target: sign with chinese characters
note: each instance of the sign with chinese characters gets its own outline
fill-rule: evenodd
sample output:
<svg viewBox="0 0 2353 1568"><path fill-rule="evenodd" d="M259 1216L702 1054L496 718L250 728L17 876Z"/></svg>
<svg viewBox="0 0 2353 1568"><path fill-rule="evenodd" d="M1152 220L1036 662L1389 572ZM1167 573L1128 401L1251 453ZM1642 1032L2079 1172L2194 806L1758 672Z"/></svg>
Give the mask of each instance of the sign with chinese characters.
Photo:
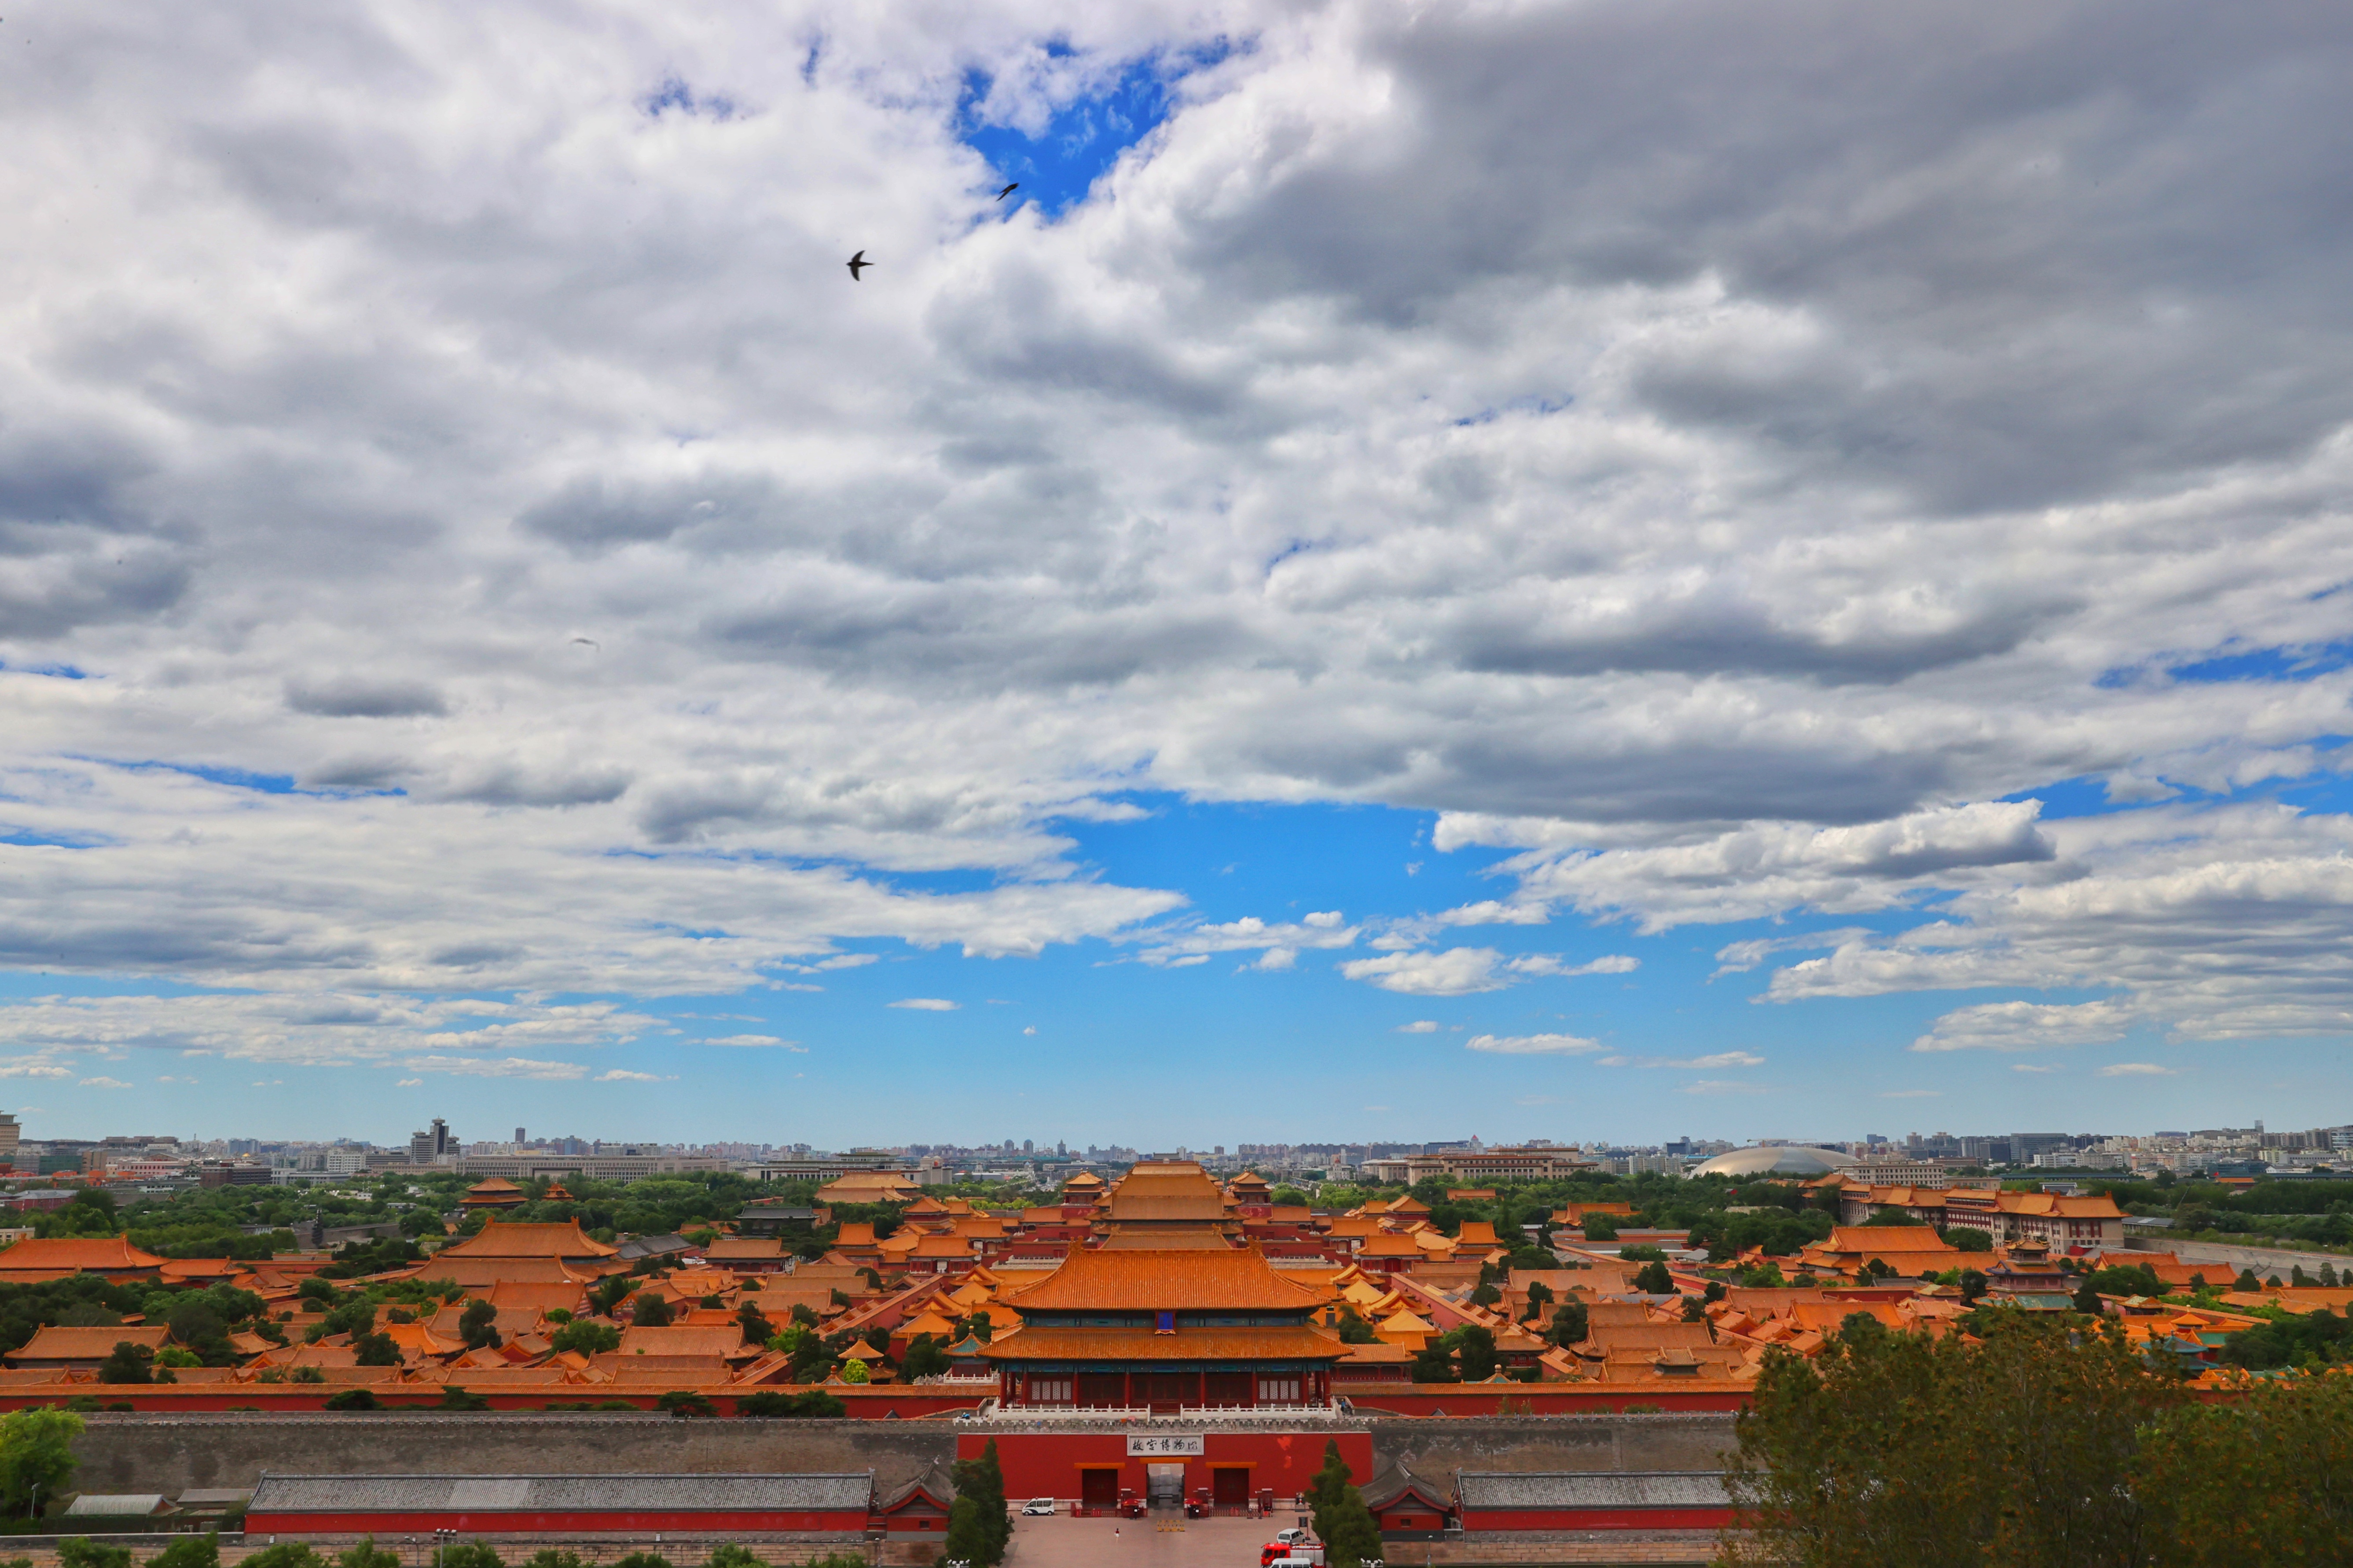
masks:
<svg viewBox="0 0 2353 1568"><path fill-rule="evenodd" d="M1129 1433L1126 1439L1127 1457L1201 1457L1205 1455L1205 1436L1199 1434L1183 1435L1136 1434Z"/></svg>

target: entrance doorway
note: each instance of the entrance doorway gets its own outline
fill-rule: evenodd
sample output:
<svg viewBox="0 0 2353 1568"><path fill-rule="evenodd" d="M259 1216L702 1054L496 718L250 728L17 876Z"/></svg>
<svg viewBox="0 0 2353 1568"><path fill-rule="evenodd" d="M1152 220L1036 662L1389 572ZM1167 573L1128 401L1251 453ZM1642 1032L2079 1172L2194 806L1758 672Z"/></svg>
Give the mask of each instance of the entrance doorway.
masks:
<svg viewBox="0 0 2353 1568"><path fill-rule="evenodd" d="M1153 1509L1167 1508L1175 1509L1182 1507L1186 1467L1181 1463L1156 1463L1146 1465L1147 1487L1147 1500Z"/></svg>
<svg viewBox="0 0 2353 1568"><path fill-rule="evenodd" d="M1081 1473L1082 1504L1089 1509L1101 1508L1108 1509L1116 1506L1121 1469L1115 1467L1084 1468Z"/></svg>
<svg viewBox="0 0 2353 1568"><path fill-rule="evenodd" d="M1249 1503L1250 1471L1247 1468L1221 1467L1212 1470L1212 1501L1219 1508L1243 1508Z"/></svg>

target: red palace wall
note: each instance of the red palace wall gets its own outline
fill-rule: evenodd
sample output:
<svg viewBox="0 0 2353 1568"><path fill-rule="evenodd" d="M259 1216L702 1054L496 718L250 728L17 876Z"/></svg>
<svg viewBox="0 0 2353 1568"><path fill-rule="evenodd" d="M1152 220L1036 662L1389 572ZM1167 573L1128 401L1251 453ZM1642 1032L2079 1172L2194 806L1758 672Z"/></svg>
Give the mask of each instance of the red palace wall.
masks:
<svg viewBox="0 0 2353 1568"><path fill-rule="evenodd" d="M1305 1490L1324 1459L1327 1442L1336 1441L1343 1459L1359 1484L1370 1479L1374 1471L1370 1432L1359 1430L1333 1433L1208 1433L1202 1456L1128 1457L1125 1432L1015 1432L957 1435L958 1458L978 1458L987 1442L996 1440L1008 1498L1051 1497L1067 1500L1080 1497L1082 1469L1118 1466L1119 1487L1145 1494L1147 1464L1184 1462L1186 1494L1212 1486L1212 1471L1226 1468L1249 1468L1250 1494L1268 1489L1285 1500Z"/></svg>
<svg viewBox="0 0 2353 1568"><path fill-rule="evenodd" d="M291 1534L426 1533L447 1528L472 1535L526 1533L560 1535L666 1532L705 1533L738 1531L863 1533L869 1519L865 1510L828 1511L521 1511L252 1512L245 1527L250 1534Z"/></svg>

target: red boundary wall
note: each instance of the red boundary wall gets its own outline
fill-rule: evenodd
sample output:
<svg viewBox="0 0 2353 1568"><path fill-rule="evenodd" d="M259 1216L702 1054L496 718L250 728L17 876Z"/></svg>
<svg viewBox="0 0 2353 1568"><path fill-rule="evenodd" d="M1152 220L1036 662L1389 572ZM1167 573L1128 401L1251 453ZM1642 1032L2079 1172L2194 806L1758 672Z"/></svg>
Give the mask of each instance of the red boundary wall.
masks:
<svg viewBox="0 0 2353 1568"><path fill-rule="evenodd" d="M1035 1432L958 1433L957 1458L977 1459L988 1440L996 1441L1008 1499L1034 1498L1079 1499L1083 1470L1117 1468L1119 1487L1145 1494L1147 1464L1182 1462L1186 1468L1186 1494L1211 1486L1214 1469L1248 1468L1251 1495L1269 1489L1284 1500L1303 1492L1323 1463L1327 1443L1337 1442L1343 1460L1358 1484L1371 1479L1373 1466L1371 1433L1357 1430L1335 1432L1210 1432L1204 1435L1204 1453L1199 1456L1129 1456L1126 1432Z"/></svg>
<svg viewBox="0 0 2353 1568"><path fill-rule="evenodd" d="M386 1411L429 1412L440 1408L442 1386L406 1384L319 1384L207 1383L183 1386L79 1384L12 1388L0 1393L0 1412L54 1406L70 1399L90 1398L104 1405L124 1404L143 1414L208 1414L238 1411L287 1414L325 1411L327 1399L353 1386L366 1387ZM842 1399L848 1417L911 1419L978 1409L984 1394L896 1388L887 1384L861 1388L836 1384L822 1389ZM622 1400L648 1413L657 1410L662 1390L615 1390L608 1385L583 1384L525 1390L475 1390L495 1412L538 1413L551 1405L576 1405ZM728 1386L697 1389L723 1417L739 1414L739 1400L756 1393L802 1394L813 1385ZM465 1387L461 1373L450 1384Z"/></svg>
<svg viewBox="0 0 2353 1568"><path fill-rule="evenodd" d="M471 1535L688 1532L834 1532L862 1536L869 1516L862 1509L826 1511L733 1510L565 1511L504 1511L252 1512L245 1527L248 1534L426 1533L445 1528Z"/></svg>

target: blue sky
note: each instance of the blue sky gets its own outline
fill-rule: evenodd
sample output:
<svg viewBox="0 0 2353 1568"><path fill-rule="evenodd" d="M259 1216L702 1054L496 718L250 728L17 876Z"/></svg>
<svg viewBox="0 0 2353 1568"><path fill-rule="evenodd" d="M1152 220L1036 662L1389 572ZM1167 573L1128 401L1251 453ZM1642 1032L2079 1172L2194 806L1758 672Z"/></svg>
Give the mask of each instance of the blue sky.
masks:
<svg viewBox="0 0 2353 1568"><path fill-rule="evenodd" d="M2353 816L2342 773L2353 676L2349 251L2326 127L2347 116L2307 15L2030 6L1792 26L1732 3L1361 15L1338 6L734 6L609 28L554 2L502 12L495 50L464 6L361 6L290 38L271 10L234 3L160 75L121 51L115 13L38 3L10 16L0 126L43 155L0 172L0 197L32 217L0 397L0 1086L33 1131L398 1137L437 1113L465 1131L785 1142L1744 1137L2348 1121Z"/></svg>

